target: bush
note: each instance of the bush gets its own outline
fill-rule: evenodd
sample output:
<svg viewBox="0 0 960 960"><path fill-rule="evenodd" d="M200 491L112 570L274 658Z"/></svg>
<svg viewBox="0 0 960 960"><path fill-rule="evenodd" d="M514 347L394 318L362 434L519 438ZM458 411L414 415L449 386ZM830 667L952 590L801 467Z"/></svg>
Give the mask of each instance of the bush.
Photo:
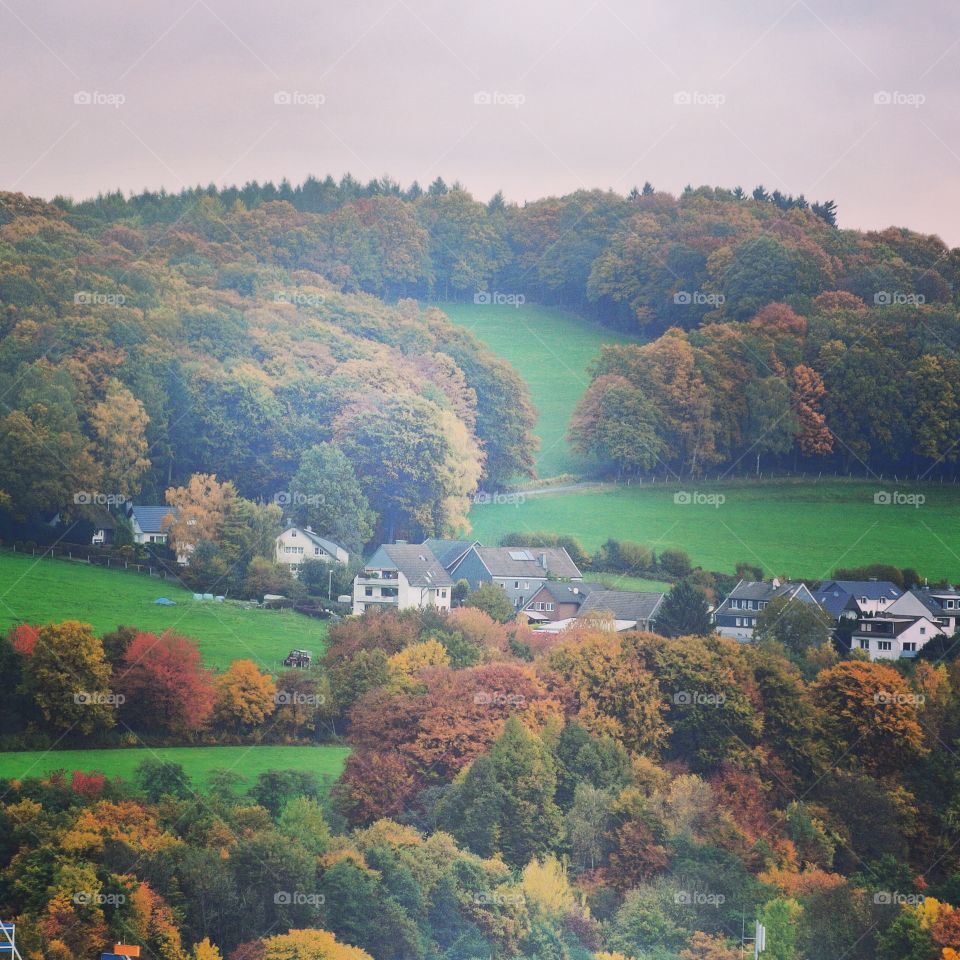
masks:
<svg viewBox="0 0 960 960"><path fill-rule="evenodd" d="M638 543L608 539L596 556L594 562L597 567L623 573L645 573L653 570L655 563L654 553L650 548Z"/></svg>
<svg viewBox="0 0 960 960"><path fill-rule="evenodd" d="M667 549L660 552L659 563L663 570L672 575L679 578L686 577L692 570L692 565L689 557L687 553L681 550L673 549Z"/></svg>

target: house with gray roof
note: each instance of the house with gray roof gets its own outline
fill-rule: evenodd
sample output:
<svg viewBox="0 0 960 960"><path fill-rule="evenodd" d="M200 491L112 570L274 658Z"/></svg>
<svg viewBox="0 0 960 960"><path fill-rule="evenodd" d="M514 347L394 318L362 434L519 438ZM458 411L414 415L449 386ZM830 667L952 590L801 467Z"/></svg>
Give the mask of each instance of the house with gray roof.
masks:
<svg viewBox="0 0 960 960"><path fill-rule="evenodd" d="M816 603L814 596L804 584L799 582L782 581L776 578L769 581L739 581L730 593L714 611L713 619L719 633L742 642L751 642L758 615L773 601L782 598L794 599L806 603Z"/></svg>
<svg viewBox="0 0 960 960"><path fill-rule="evenodd" d="M167 527L176 515L176 510L170 506L156 505L129 504L127 508L127 514L132 525L134 542L140 544L152 543L157 544L166 544L168 537Z"/></svg>
<svg viewBox="0 0 960 960"><path fill-rule="evenodd" d="M578 581L559 581L547 580L527 601L522 611L532 623L547 623L576 617L591 591L601 591L605 589L601 584Z"/></svg>
<svg viewBox="0 0 960 960"><path fill-rule="evenodd" d="M410 544L398 540L395 544L382 544L354 579L353 614L361 614L369 608L383 609L434 608L444 610L450 610L452 588L455 582L432 550L424 544Z"/></svg>
<svg viewBox="0 0 960 960"><path fill-rule="evenodd" d="M275 559L277 563L288 566L293 575L297 576L301 563L309 558L328 563L339 563L345 565L349 562L349 553L344 547L314 532L310 526L301 527L294 525L289 525L275 540Z"/></svg>
<svg viewBox="0 0 960 960"><path fill-rule="evenodd" d="M873 579L864 581L830 580L824 581L817 590L813 591L814 598L833 618L838 620L842 617L852 619L863 615L867 616L885 613L902 594L901 589L891 582Z"/></svg>
<svg viewBox="0 0 960 960"><path fill-rule="evenodd" d="M916 587L902 595L887 608L887 613L892 616L903 617L925 617L931 620L948 636L952 636L960 627L960 591L950 586L942 588L930 587Z"/></svg>
<svg viewBox="0 0 960 960"><path fill-rule="evenodd" d="M577 619L584 620L593 614L610 613L620 629L631 629L641 631L654 631L658 612L666 596L665 592L639 592L602 589L590 592L577 615Z"/></svg>
<svg viewBox="0 0 960 960"><path fill-rule="evenodd" d="M448 569L453 580L465 579L474 591L484 583L493 583L503 588L516 609L520 610L545 583L551 580L583 581L582 573L564 548L532 546L508 547L488 547L474 545Z"/></svg>

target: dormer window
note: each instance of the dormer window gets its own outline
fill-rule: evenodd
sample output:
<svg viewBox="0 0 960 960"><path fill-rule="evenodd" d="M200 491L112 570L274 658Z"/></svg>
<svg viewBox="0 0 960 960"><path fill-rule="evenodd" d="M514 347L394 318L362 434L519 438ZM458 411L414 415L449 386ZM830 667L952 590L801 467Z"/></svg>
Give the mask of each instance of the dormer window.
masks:
<svg viewBox="0 0 960 960"><path fill-rule="evenodd" d="M291 533L291 537L295 537L294 538L297 536L297 532L296 530L292 530Z"/></svg>

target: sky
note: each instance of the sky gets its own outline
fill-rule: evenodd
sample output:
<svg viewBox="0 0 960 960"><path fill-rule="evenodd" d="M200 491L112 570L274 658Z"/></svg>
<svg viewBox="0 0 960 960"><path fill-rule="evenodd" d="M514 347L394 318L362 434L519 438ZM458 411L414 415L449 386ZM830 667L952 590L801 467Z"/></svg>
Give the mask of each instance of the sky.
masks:
<svg viewBox="0 0 960 960"><path fill-rule="evenodd" d="M840 226L865 229L907 226L960 246L960 3L942 0L909 4L890 0L659 0L488 0L474 3L433 0L166 0L165 4L110 0L0 0L0 188L47 198L60 194L82 199L102 191L155 189L344 174L427 183L439 175L485 200L498 190L517 203L588 187L626 191L645 182L676 194L687 184L772 189L838 203Z"/></svg>

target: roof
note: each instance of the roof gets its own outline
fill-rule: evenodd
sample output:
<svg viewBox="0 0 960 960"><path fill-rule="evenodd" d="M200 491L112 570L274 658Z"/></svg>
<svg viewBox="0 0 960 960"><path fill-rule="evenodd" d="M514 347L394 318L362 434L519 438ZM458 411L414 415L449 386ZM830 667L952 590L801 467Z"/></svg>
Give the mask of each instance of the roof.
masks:
<svg viewBox="0 0 960 960"><path fill-rule="evenodd" d="M428 548L448 571L473 546L480 546L479 541L453 540L434 538L427 538L422 545Z"/></svg>
<svg viewBox="0 0 960 960"><path fill-rule="evenodd" d="M330 540L320 536L313 531L296 525L289 525L277 538L278 538L291 530L295 530L313 543L320 546L327 552L334 555L339 551L348 552L346 548Z"/></svg>
<svg viewBox="0 0 960 960"><path fill-rule="evenodd" d="M865 597L871 600L878 600L882 598L895 599L901 595L902 591L893 582L876 580L860 581L829 580L823 582L815 593L818 599L821 593L845 592L849 595L857 597Z"/></svg>
<svg viewBox="0 0 960 960"><path fill-rule="evenodd" d="M435 555L425 545L398 544L382 544L365 566L373 568L396 569L403 574L411 586L422 587L453 587L453 581Z"/></svg>
<svg viewBox="0 0 960 960"><path fill-rule="evenodd" d="M131 516L135 519L141 530L145 533L160 533L165 532L161 522L169 515L176 516L177 511L170 506L146 505L133 504L130 509Z"/></svg>
<svg viewBox="0 0 960 960"><path fill-rule="evenodd" d="M579 610L578 616L582 617L589 613L598 612L610 612L616 620L627 620L635 622L655 620L656 614L665 596L664 592L634 592L600 589L591 592Z"/></svg>
<svg viewBox="0 0 960 960"><path fill-rule="evenodd" d="M564 579L582 579L582 573L564 548L528 546L516 547L490 547L476 546L475 551L491 575L495 577L538 578L550 577Z"/></svg>
<svg viewBox="0 0 960 960"><path fill-rule="evenodd" d="M909 591L909 594L916 598L930 613L939 616L943 615L945 608L942 603L938 600L938 597L948 598L956 600L960 599L960 592L945 588L944 589L927 588L923 589L913 589Z"/></svg>
<svg viewBox="0 0 960 960"><path fill-rule="evenodd" d="M582 604L592 591L605 589L602 584L579 581L573 583L565 581L552 581L548 580L540 588L534 596L545 590L557 603L571 603Z"/></svg>
<svg viewBox="0 0 960 960"><path fill-rule="evenodd" d="M926 618L918 617L900 617L884 616L882 617L868 617L858 622L857 628L853 633L857 636L863 636L871 633L881 639L888 637L897 637L906 630ZM875 625L880 623L884 624L891 623L891 633L872 631L865 631L862 625L867 624ZM932 621L928 621L935 627Z"/></svg>
<svg viewBox="0 0 960 960"><path fill-rule="evenodd" d="M805 593L813 599L803 582L786 581L775 585L773 581L751 581L741 580L718 606L714 612L715 615L724 615L731 611L741 613L742 611L730 605L731 599L761 601L769 602L782 597L792 597L798 594Z"/></svg>

